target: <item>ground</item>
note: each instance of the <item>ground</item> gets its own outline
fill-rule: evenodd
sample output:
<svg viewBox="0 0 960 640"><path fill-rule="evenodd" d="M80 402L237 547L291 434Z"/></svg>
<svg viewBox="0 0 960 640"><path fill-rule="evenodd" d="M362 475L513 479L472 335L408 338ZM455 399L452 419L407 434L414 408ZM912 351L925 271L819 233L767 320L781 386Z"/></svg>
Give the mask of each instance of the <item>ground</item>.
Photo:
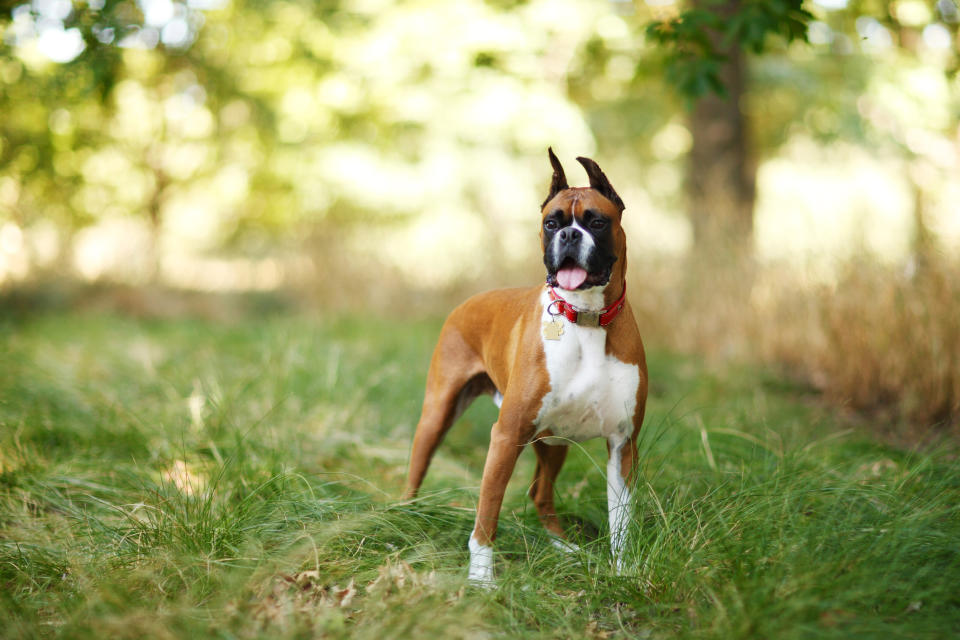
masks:
<svg viewBox="0 0 960 640"><path fill-rule="evenodd" d="M615 637L670 638L944 637L960 627L960 470L954 445L912 451L875 442L863 424L852 427L808 390L748 365L711 365L648 345L651 387L626 576L612 573L606 537L604 444L594 441L572 452L558 482L558 509L582 552L564 555L549 543L525 494L533 469L533 452L525 452L508 491L497 543L498 590L487 592L466 587L467 542L494 405L482 398L444 441L417 502L399 501L429 355L441 320L387 321L360 316L332 319L267 310L226 320L129 318L100 312L47 312L0 316L0 612L2 637L390 637Z"/></svg>

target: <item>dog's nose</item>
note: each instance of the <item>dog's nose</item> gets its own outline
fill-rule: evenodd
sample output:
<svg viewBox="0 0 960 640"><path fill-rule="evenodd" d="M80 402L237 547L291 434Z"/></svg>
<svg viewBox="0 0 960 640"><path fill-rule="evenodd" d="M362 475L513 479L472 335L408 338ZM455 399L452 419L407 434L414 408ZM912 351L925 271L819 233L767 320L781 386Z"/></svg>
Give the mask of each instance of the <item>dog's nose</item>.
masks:
<svg viewBox="0 0 960 640"><path fill-rule="evenodd" d="M566 227L560 231L559 237L561 244L567 245L568 244L575 244L579 242L581 238L581 230L571 227Z"/></svg>

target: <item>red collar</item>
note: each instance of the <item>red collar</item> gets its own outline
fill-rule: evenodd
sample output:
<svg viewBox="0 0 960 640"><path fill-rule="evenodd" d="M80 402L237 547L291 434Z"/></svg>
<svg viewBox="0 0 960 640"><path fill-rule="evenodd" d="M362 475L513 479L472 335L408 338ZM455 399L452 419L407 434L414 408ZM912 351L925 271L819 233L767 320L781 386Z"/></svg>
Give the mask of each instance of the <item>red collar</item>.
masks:
<svg viewBox="0 0 960 640"><path fill-rule="evenodd" d="M579 325L591 327L604 327L611 323L624 307L626 288L624 281L622 295L609 306L597 312L579 310L557 294L552 286L547 286L549 295L552 301L548 309L556 306L557 311L571 322Z"/></svg>

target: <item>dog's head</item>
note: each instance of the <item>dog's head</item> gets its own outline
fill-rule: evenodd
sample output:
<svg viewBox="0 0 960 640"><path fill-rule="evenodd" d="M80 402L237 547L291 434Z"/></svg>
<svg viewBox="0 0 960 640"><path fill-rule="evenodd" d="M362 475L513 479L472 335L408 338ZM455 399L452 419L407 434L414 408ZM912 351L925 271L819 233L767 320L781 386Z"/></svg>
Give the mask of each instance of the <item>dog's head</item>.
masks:
<svg viewBox="0 0 960 640"><path fill-rule="evenodd" d="M626 243L621 221L624 204L596 162L583 156L577 158L588 174L590 187L568 188L564 171L552 149L548 149L553 175L549 194L542 205L541 237L548 284L568 290L588 289L594 287L604 287L613 280L618 285L622 282L626 259Z"/></svg>

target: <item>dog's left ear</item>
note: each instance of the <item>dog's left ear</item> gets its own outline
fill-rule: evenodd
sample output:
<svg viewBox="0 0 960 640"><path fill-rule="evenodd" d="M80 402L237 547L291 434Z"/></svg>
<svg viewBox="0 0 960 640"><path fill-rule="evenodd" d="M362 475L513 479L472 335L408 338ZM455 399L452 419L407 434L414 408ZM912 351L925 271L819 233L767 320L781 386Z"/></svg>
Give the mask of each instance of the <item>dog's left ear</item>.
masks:
<svg viewBox="0 0 960 640"><path fill-rule="evenodd" d="M551 165L553 169L552 181L551 182L550 191L548 195L541 205L541 209L558 193L568 188L564 170L558 159L549 146L548 149L548 154Z"/></svg>
<svg viewBox="0 0 960 640"><path fill-rule="evenodd" d="M624 203L614 189L605 175L594 160L584 157L576 157L577 161L584 167L589 178L590 187L594 189L613 203L619 210L622 213L625 208Z"/></svg>

